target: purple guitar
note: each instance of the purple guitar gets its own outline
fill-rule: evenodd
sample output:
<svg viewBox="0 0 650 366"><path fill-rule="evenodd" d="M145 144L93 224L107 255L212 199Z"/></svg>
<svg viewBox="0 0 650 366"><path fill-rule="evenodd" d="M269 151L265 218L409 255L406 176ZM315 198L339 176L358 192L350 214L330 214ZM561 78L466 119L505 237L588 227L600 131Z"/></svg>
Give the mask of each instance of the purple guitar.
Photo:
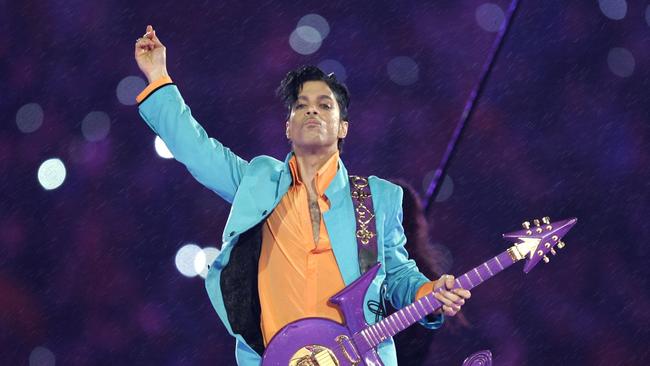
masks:
<svg viewBox="0 0 650 366"><path fill-rule="evenodd" d="M363 298L381 264L378 263L351 284L328 300L341 310L345 321L345 326L324 318L306 318L291 323L282 328L271 340L262 357L262 366L353 366L357 365L376 366L383 365L376 351L378 344L408 327L427 315L433 313L442 306L431 293L372 325L366 324L363 313ZM470 290L521 259L526 259L524 270L527 273L542 260L548 264L547 253L556 254L555 247L560 249L565 246L561 239L578 222L575 218L551 223L549 217L544 217L541 222L533 219L533 226L528 222L523 222L523 230L502 235L507 239L514 242L513 246L457 278L454 286Z"/></svg>

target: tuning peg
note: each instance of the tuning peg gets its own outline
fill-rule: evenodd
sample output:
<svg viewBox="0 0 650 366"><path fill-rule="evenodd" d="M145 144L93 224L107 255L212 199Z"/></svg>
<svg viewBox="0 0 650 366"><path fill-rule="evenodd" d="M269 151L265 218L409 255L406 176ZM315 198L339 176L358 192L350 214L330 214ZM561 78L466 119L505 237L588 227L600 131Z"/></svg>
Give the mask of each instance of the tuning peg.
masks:
<svg viewBox="0 0 650 366"><path fill-rule="evenodd" d="M549 263L550 261L550 259L546 256L544 256L543 259L544 263Z"/></svg>
<svg viewBox="0 0 650 366"><path fill-rule="evenodd" d="M550 224L550 218L547 216L546 216L542 218L542 222L547 225Z"/></svg>
<svg viewBox="0 0 650 366"><path fill-rule="evenodd" d="M522 223L522 227L527 230L530 229L530 223L529 221L525 221Z"/></svg>
<svg viewBox="0 0 650 366"><path fill-rule="evenodd" d="M541 226L540 225L540 221L538 219L534 219L533 222L533 224L537 227Z"/></svg>
<svg viewBox="0 0 650 366"><path fill-rule="evenodd" d="M555 248L551 248L550 251L550 252L552 255L556 255L558 253L553 249Z"/></svg>
<svg viewBox="0 0 650 366"><path fill-rule="evenodd" d="M557 245L557 246L559 249L563 249L565 247L565 243L563 241L559 241Z"/></svg>

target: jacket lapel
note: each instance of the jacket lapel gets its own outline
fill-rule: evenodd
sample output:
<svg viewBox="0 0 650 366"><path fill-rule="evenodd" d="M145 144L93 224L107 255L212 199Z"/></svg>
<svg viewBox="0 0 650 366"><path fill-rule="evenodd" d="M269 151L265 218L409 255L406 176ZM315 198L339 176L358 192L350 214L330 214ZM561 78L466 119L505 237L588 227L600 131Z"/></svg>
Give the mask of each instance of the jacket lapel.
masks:
<svg viewBox="0 0 650 366"><path fill-rule="evenodd" d="M331 205L330 209L323 214L324 220L338 266L345 284L348 285L360 276L358 261L357 245L355 237L356 227L354 211L351 199L347 170L339 158L339 166L337 174L330 184L325 193L330 201Z"/></svg>

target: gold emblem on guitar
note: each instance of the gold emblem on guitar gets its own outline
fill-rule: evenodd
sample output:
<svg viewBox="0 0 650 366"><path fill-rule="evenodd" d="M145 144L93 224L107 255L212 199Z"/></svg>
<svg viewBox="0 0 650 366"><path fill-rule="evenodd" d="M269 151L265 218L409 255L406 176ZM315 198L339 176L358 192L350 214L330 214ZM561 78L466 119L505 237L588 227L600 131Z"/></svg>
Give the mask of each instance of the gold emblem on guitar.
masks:
<svg viewBox="0 0 650 366"><path fill-rule="evenodd" d="M338 360L332 351L325 347L318 345L306 345L298 350L291 358L289 366L339 366Z"/></svg>

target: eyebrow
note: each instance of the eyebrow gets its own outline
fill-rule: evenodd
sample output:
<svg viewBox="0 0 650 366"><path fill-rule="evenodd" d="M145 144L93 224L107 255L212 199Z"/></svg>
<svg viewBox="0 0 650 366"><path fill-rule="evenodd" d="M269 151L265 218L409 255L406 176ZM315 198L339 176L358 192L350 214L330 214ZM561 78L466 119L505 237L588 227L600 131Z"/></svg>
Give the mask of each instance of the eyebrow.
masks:
<svg viewBox="0 0 650 366"><path fill-rule="evenodd" d="M329 96L327 95L321 95L316 98L319 100L324 99L328 99L332 101L334 100ZM304 100L308 101L308 98L305 96L298 96L297 101L300 100Z"/></svg>

